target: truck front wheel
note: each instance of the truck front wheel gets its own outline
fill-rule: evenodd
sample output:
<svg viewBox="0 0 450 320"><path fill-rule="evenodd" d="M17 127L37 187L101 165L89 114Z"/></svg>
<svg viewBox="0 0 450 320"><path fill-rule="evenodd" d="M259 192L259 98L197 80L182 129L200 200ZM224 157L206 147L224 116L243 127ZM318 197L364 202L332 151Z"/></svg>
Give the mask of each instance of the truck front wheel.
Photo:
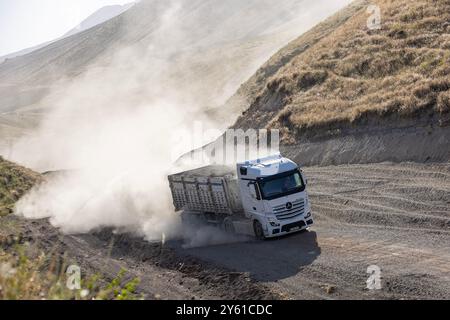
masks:
<svg viewBox="0 0 450 320"><path fill-rule="evenodd" d="M254 231L256 239L261 240L265 240L266 238L264 234L264 231L262 225L259 221L255 220L254 223Z"/></svg>

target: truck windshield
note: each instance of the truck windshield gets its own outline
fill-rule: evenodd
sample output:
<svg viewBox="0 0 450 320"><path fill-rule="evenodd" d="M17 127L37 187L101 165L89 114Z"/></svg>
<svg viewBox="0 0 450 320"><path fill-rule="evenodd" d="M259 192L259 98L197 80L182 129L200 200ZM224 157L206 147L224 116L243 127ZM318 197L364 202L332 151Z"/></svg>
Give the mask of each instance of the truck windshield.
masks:
<svg viewBox="0 0 450 320"><path fill-rule="evenodd" d="M267 178L263 178L258 180L263 199L267 200L271 200L275 199L296 193L303 192L305 189L305 184L299 171L293 171L281 174L271 177Z"/></svg>

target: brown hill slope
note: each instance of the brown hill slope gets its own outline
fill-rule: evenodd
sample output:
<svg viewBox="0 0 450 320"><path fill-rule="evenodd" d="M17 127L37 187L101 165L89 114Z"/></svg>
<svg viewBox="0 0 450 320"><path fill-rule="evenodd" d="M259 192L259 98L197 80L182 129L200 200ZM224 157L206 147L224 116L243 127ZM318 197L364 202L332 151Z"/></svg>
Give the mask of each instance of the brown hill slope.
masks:
<svg viewBox="0 0 450 320"><path fill-rule="evenodd" d="M450 156L450 132L448 128L450 108L450 0L422 0L418 1L396 0L380 0L374 2L380 6L382 15L382 30L370 30L367 26L367 1L358 1L296 40L276 55L258 71L256 75L243 85L237 95L229 102L230 106L248 110L236 121L235 128L265 127L281 129L285 152L304 163L314 164L383 161L388 160L405 161L448 160Z"/></svg>

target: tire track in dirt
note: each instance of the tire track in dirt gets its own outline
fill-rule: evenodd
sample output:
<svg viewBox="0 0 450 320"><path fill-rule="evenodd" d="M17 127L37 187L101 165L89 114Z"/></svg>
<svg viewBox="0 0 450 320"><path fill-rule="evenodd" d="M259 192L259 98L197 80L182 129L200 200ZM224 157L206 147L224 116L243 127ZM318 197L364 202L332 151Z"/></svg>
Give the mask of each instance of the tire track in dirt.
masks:
<svg viewBox="0 0 450 320"><path fill-rule="evenodd" d="M317 167L307 168L307 173L310 178L310 190L312 199L319 217L324 215L331 216L334 220L357 223L364 223L395 226L414 226L421 223L425 228L450 230L450 181L449 176L450 164L434 164L431 171L426 165L416 164L387 164L341 166L321 168Z"/></svg>
<svg viewBox="0 0 450 320"><path fill-rule="evenodd" d="M212 262L230 269L248 273L256 280L269 286L289 299L450 299L450 293L450 223L450 199L445 190L450 190L449 164L422 165L418 164L387 164L303 168L309 179L309 188L316 224L309 233L298 234L271 241L245 243L205 248L190 249L187 253L200 259ZM368 291L366 282L368 278L367 269L370 265L378 265L382 271L382 290Z"/></svg>

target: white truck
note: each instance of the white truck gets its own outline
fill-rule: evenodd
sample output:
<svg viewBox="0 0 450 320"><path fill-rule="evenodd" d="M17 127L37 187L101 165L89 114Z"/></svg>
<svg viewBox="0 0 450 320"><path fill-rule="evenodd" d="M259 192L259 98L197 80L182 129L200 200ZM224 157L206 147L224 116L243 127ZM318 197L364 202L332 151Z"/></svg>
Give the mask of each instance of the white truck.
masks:
<svg viewBox="0 0 450 320"><path fill-rule="evenodd" d="M237 171L231 167L221 166L209 166L172 175L168 177L176 210L182 212L182 217L184 222L200 220L204 222L222 227L228 232L255 236L258 239L272 238L304 230L312 226L314 222L311 212L310 202L306 189L307 181L301 169L292 161L279 155L277 155L237 164Z"/></svg>

